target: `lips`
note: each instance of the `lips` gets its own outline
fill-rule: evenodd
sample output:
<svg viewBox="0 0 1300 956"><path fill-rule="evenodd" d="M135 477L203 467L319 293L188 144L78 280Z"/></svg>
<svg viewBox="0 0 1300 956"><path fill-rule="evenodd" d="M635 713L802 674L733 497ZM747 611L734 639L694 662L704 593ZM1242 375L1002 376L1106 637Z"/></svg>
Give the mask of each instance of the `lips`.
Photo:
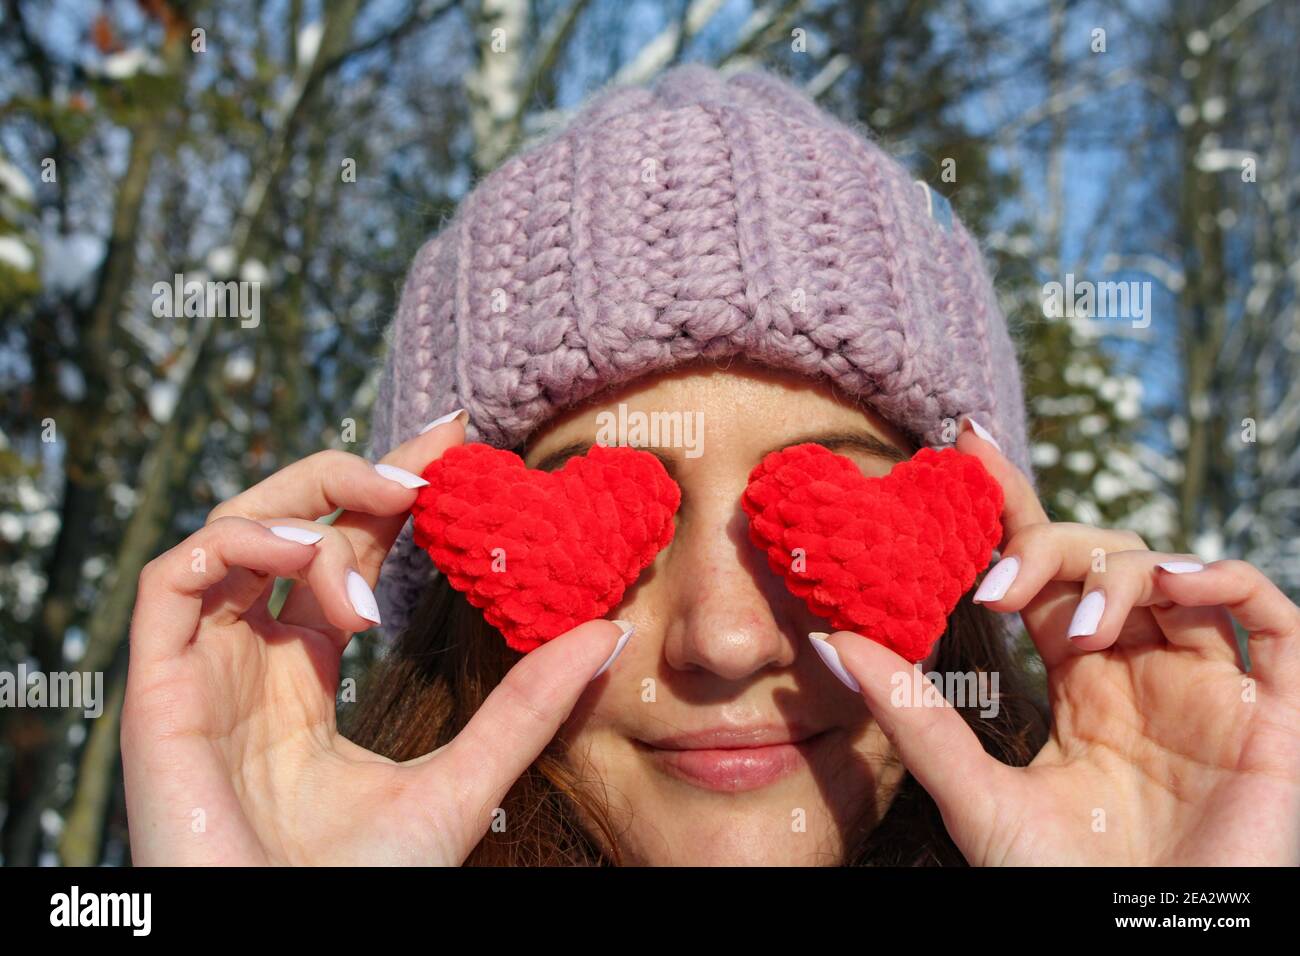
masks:
<svg viewBox="0 0 1300 956"><path fill-rule="evenodd" d="M825 732L816 733L784 727L720 728L662 738L651 743L641 742L651 760L671 776L704 789L733 793L753 790L772 784L809 766L812 753L825 737Z"/></svg>

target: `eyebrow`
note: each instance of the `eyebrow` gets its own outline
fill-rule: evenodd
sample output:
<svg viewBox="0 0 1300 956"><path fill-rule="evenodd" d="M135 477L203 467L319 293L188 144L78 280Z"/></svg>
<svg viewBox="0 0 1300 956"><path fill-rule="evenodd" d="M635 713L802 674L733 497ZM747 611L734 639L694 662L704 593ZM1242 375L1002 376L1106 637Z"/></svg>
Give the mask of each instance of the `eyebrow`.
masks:
<svg viewBox="0 0 1300 956"><path fill-rule="evenodd" d="M759 455L759 460L776 451L799 444L818 444L833 452L848 449L894 463L905 461L910 455L864 430L846 429L842 430L807 433L774 445ZM541 471L555 471L571 458L586 453L595 443L590 441L578 440L565 445L543 458L535 468ZM677 480L676 461L655 448L647 446L635 446L639 449L654 455L673 479Z"/></svg>
<svg viewBox="0 0 1300 956"><path fill-rule="evenodd" d="M870 456L896 463L904 461L910 457L909 453L883 441L868 431L857 429L846 429L837 431L809 433L783 442L770 448L761 455L760 459L773 452L798 444L818 444L834 452L843 449L855 450Z"/></svg>

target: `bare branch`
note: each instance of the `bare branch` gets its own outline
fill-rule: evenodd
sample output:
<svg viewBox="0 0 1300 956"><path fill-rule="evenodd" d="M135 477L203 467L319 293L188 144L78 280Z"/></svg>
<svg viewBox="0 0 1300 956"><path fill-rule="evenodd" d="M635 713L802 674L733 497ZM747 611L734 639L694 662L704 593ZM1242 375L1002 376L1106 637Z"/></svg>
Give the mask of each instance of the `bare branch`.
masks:
<svg viewBox="0 0 1300 956"><path fill-rule="evenodd" d="M685 19L684 32L677 22L671 24L644 45L636 56L616 74L611 82L616 85L643 83L669 63L678 43L697 34L722 7L726 0L692 0Z"/></svg>

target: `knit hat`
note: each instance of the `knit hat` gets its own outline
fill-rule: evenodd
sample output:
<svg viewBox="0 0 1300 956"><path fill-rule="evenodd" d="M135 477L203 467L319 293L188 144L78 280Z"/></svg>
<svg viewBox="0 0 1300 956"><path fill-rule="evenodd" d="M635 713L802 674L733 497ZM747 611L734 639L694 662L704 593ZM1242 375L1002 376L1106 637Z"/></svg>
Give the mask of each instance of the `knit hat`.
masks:
<svg viewBox="0 0 1300 956"><path fill-rule="evenodd" d="M1030 474L1020 376L1013 345L978 247L944 202L874 143L844 126L784 80L757 71L725 77L695 64L665 72L649 87L617 88L595 98L558 134L510 159L475 187L443 230L420 249L404 284L376 400L371 455L377 459L441 415L463 406L468 411L467 440L512 449L560 411L608 388L697 359L733 357L831 382L924 445L951 442L951 423L969 414L990 430L1009 458ZM386 635L399 633L435 571L427 555L414 545L409 521L383 566L377 590Z"/></svg>

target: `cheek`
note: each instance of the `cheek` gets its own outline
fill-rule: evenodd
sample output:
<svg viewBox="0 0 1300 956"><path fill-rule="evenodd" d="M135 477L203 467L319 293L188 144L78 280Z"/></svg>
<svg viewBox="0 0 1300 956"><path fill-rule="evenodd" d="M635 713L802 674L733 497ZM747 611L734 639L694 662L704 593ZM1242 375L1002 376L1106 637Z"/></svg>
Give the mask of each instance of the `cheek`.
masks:
<svg viewBox="0 0 1300 956"><path fill-rule="evenodd" d="M563 732L571 750L582 760L586 752L604 754L620 746L630 746L628 735L645 722L647 710L665 697L666 691L661 685L659 668L660 652L656 626L643 616L621 607L618 614L636 623L637 631L612 666L586 689L563 726Z"/></svg>

